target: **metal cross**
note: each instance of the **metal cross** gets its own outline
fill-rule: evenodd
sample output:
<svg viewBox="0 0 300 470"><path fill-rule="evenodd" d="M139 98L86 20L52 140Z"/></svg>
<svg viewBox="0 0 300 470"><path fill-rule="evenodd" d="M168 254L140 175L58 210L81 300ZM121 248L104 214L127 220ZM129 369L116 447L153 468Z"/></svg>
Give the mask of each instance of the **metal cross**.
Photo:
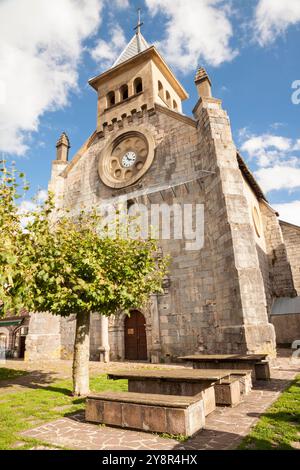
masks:
<svg viewBox="0 0 300 470"><path fill-rule="evenodd" d="M138 15L138 22L137 26L133 29L137 31L136 32L138 35L140 32L140 30L141 26L145 23L141 22L141 8L139 8L137 9Z"/></svg>

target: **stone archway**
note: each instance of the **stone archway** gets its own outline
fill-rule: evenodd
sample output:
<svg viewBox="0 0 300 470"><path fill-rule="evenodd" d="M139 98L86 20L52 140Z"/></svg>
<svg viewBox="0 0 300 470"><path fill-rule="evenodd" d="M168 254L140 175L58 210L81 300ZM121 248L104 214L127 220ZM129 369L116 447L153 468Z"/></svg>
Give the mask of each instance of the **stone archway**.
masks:
<svg viewBox="0 0 300 470"><path fill-rule="evenodd" d="M151 362L156 363L160 363L161 351L160 326L157 302L157 295L152 295L150 299L149 305L145 308L137 310L144 316L144 321L146 333L147 351L147 359ZM125 322L128 315L122 313L112 316L109 320L109 328L108 326L109 334L110 358L111 361L122 361L126 360L125 353Z"/></svg>
<svg viewBox="0 0 300 470"><path fill-rule="evenodd" d="M146 320L143 314L139 310L135 310L131 312L130 316L126 316L124 320L124 332L125 354L125 360L148 360L147 345L146 324Z"/></svg>

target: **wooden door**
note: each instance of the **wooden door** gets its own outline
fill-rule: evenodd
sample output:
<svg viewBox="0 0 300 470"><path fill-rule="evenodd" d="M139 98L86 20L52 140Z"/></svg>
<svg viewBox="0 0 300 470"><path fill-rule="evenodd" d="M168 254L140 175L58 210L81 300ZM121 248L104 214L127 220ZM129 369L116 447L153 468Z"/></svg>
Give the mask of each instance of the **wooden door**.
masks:
<svg viewBox="0 0 300 470"><path fill-rule="evenodd" d="M130 317L126 317L124 326L125 332L125 359L130 360L147 360L147 343L146 339L145 318L139 311L132 311Z"/></svg>
<svg viewBox="0 0 300 470"><path fill-rule="evenodd" d="M19 354L19 358L24 358L25 354L26 342L26 336L20 336L20 345Z"/></svg>

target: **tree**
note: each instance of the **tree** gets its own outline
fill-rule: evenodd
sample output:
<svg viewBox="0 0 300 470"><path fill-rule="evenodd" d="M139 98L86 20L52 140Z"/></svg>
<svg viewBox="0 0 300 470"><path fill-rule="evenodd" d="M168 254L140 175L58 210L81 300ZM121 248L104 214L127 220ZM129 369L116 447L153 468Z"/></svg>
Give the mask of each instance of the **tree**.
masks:
<svg viewBox="0 0 300 470"><path fill-rule="evenodd" d="M5 160L1 160L0 163L0 261L0 314L4 314L10 311L19 311L22 307L22 294L21 294L23 282L22 264L20 262L20 248L23 244L24 233L22 229L21 218L16 202L21 197L20 193L28 191L28 186L25 181L24 174L17 172L13 164L10 169L7 168Z"/></svg>
<svg viewBox="0 0 300 470"><path fill-rule="evenodd" d="M54 218L55 213L53 200L50 195L46 202L27 214L26 230L22 230L20 216L16 215L18 237L13 240L17 247L16 261L10 275L10 287L5 297L6 309L12 311L21 306L32 312L50 312L55 315L68 316L76 313L76 328L73 364L73 395L86 395L89 391L89 329L91 313L97 312L102 315L110 316L122 312L129 314L131 309L139 308L148 302L150 294L161 291L162 280L165 274L166 260L158 256L156 242L152 240L124 237L123 228L117 219L116 237L112 237L108 233L99 232L102 217L95 212L81 212L75 219L66 214ZM8 208L14 219L17 212L14 200Z"/></svg>

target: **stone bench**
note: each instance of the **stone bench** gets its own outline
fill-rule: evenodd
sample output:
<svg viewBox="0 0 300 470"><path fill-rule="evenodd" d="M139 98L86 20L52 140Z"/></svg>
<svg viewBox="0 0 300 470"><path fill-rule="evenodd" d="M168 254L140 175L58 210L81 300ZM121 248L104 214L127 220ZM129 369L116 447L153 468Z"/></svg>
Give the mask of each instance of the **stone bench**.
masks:
<svg viewBox="0 0 300 470"><path fill-rule="evenodd" d="M191 397L168 395L150 394L127 392L107 392L88 396L86 404L86 421L146 431L191 436L204 427L205 423L204 403L202 394Z"/></svg>
<svg viewBox="0 0 300 470"><path fill-rule="evenodd" d="M242 398L240 387L240 379L237 375L236 377L229 377L231 378L221 380L220 383L215 383L215 393L216 405L221 406L235 406L239 404Z"/></svg>
<svg viewBox="0 0 300 470"><path fill-rule="evenodd" d="M240 385L240 391L241 397L248 395L251 392L252 388L252 370L236 370L232 371L231 377L236 377L239 379Z"/></svg>
<svg viewBox="0 0 300 470"><path fill-rule="evenodd" d="M178 359L192 364L194 369L198 369L202 370L209 369L230 369L231 371L248 369L252 371L252 375L253 379L262 380L270 380L270 365L266 354L238 355L229 355L217 354L215 355L195 355L180 357Z"/></svg>
<svg viewBox="0 0 300 470"><path fill-rule="evenodd" d="M194 396L201 393L203 398L205 415L206 416L215 410L216 406L214 385L224 378L229 378L231 371L225 370L207 370L203 371L199 370L183 369L176 370L145 370L123 371L118 371L108 374L108 378L113 380L128 379L128 391L135 393L156 394L165 395L188 396Z"/></svg>

